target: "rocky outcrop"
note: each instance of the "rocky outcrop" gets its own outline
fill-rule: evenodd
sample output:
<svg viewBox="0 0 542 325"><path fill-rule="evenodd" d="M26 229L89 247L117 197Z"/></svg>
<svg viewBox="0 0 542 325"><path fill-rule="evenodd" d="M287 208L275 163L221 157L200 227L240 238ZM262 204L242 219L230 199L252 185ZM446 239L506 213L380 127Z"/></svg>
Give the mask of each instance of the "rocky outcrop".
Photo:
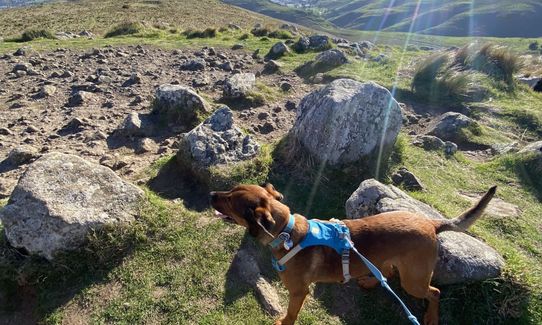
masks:
<svg viewBox="0 0 542 325"><path fill-rule="evenodd" d="M338 67L348 62L346 55L341 51L336 49L332 49L321 53L317 55L315 59L312 61L307 62L296 69L297 73L302 76L311 76L320 73L328 71Z"/></svg>
<svg viewBox="0 0 542 325"><path fill-rule="evenodd" d="M224 83L223 90L223 97L227 99L234 99L243 98L247 96L249 92L255 87L256 78L253 73L240 73L232 76L226 79Z"/></svg>
<svg viewBox="0 0 542 325"><path fill-rule="evenodd" d="M290 51L287 45L283 42L279 42L275 44L274 44L269 51L265 57L266 59L270 60L274 60L279 58L283 56Z"/></svg>
<svg viewBox="0 0 542 325"><path fill-rule="evenodd" d="M399 105L388 90L372 82L362 83L348 79L340 79L334 81L322 89L315 91L303 98L297 111L297 118L293 128L291 134L308 152L320 161L333 165L341 165L358 162L364 158L375 157L380 151L384 158L392 148L401 127L402 121L401 111Z"/></svg>
<svg viewBox="0 0 542 325"><path fill-rule="evenodd" d="M257 157L260 152L260 145L249 135L244 134L233 122L233 113L227 106L223 106L201 124L189 132L184 134L180 142L179 150L176 156L179 163L183 169L187 169L203 182L216 187L225 187L233 185L230 181L230 177L236 166L242 163L250 163L252 159Z"/></svg>
<svg viewBox="0 0 542 325"><path fill-rule="evenodd" d="M504 260L495 250L484 243L464 233L450 232L443 232L438 235L439 247L439 256L433 278L434 282L440 284L451 284L477 281L495 277L499 275L504 265ZM352 219L360 218L385 212L402 210L413 212L431 219L445 219L441 214L428 205L412 198L394 186L387 186L373 179L370 179L362 182L358 188L347 201L345 207L347 217Z"/></svg>
<svg viewBox="0 0 542 325"><path fill-rule="evenodd" d="M434 126L429 130L428 134L431 135L436 136L444 140L460 143L466 140L463 134L464 130L476 125L476 122L470 118L460 113L454 112L449 112L442 115L438 120Z"/></svg>
<svg viewBox="0 0 542 325"><path fill-rule="evenodd" d="M27 171L22 175L7 204L0 212L0 219L4 226L6 237L12 246L24 249L30 253L52 259L57 252L74 249L84 243L90 230L99 228L107 224L132 221L137 216L140 202L143 197L143 191L136 187L122 180L110 169L84 160L76 156L58 153L51 153L43 156L28 167Z"/></svg>
<svg viewBox="0 0 542 325"><path fill-rule="evenodd" d="M153 111L154 114L158 114L164 120L171 125L179 126L186 130L192 128L200 121L200 117L208 111L208 106L204 99L193 90L187 87L179 85L163 84L156 90Z"/></svg>

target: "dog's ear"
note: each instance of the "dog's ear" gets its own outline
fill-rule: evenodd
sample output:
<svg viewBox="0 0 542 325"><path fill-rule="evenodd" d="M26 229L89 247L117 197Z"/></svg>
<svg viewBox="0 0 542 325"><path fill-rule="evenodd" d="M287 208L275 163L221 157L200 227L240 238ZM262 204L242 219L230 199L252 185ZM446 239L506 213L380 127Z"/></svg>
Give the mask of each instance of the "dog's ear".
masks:
<svg viewBox="0 0 542 325"><path fill-rule="evenodd" d="M249 208L245 212L245 219L248 224L248 230L251 235L256 238L261 238L263 234L272 239L275 237L269 232L275 223L272 217L270 212L264 207L259 207L253 210Z"/></svg>
<svg viewBox="0 0 542 325"><path fill-rule="evenodd" d="M281 201L285 198L284 197L281 193L276 190L274 186L270 183L266 183L260 186L267 190L267 192L273 196L276 200Z"/></svg>

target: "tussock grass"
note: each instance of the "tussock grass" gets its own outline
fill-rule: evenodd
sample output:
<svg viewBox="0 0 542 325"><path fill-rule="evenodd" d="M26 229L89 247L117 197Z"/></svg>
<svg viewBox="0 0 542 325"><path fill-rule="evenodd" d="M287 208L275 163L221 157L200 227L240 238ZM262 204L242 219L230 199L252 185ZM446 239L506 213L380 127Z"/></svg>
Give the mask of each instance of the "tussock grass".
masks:
<svg viewBox="0 0 542 325"><path fill-rule="evenodd" d="M213 38L217 36L218 32L216 28L207 28L203 30L199 30L189 29L184 31L183 34L184 35L189 39L196 38Z"/></svg>
<svg viewBox="0 0 542 325"><path fill-rule="evenodd" d="M295 37L289 31L285 30L274 30L269 33L268 36L272 38L283 39L292 39Z"/></svg>
<svg viewBox="0 0 542 325"><path fill-rule="evenodd" d="M514 84L514 75L522 69L522 62L519 57L519 56L511 52L508 48L491 43L487 43L469 57L467 67L487 74L495 79L504 81L511 88Z"/></svg>
<svg viewBox="0 0 542 325"><path fill-rule="evenodd" d="M32 41L38 39L56 39L56 38L51 31L44 29L30 29L32 30L28 30L24 31L19 39L16 39L16 41L27 42Z"/></svg>
<svg viewBox="0 0 542 325"><path fill-rule="evenodd" d="M143 24L142 24L138 22L125 22L115 26L107 32L104 36L106 38L116 37L119 36L132 35L137 34L143 32L145 28L144 28Z"/></svg>
<svg viewBox="0 0 542 325"><path fill-rule="evenodd" d="M467 99L470 89L472 77L470 73L460 70L451 65L451 56L447 53L438 53L428 57L419 63L415 70L411 85L411 90L417 95L432 101L445 100L462 101Z"/></svg>

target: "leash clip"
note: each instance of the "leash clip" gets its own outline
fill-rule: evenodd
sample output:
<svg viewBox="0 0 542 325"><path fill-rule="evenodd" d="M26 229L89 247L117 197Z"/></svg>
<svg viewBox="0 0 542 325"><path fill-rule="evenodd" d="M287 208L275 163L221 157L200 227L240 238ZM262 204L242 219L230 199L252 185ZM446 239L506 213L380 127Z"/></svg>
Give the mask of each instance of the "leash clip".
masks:
<svg viewBox="0 0 542 325"><path fill-rule="evenodd" d="M286 250L290 250L293 246L293 242L292 242L290 234L285 232L283 232L279 234L278 237L283 243L283 245Z"/></svg>

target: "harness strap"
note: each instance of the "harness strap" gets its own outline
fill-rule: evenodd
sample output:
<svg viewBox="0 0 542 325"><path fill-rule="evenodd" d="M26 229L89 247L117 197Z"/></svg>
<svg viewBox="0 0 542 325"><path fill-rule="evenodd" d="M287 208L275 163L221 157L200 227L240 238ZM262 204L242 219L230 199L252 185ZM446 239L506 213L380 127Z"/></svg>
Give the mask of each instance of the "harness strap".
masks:
<svg viewBox="0 0 542 325"><path fill-rule="evenodd" d="M349 272L350 254L350 249L344 249L342 255L342 267L343 275L344 279L342 283L347 283L351 278L351 276Z"/></svg>
<svg viewBox="0 0 542 325"><path fill-rule="evenodd" d="M291 214L290 214L288 223L278 236L272 241L268 244L273 248L277 248L281 243L286 243L285 247L287 247L287 245L291 243L290 233L292 230L294 226L295 222L295 217ZM289 247L291 248L291 244Z"/></svg>
<svg viewBox="0 0 542 325"><path fill-rule="evenodd" d="M405 312L409 320L415 325L420 325L416 317L412 314L408 308L395 292L391 288L387 282L387 280L377 267L360 253L355 247L353 243L350 238L348 238L353 250L368 268L371 272L379 281L384 288L392 294L401 305Z"/></svg>

